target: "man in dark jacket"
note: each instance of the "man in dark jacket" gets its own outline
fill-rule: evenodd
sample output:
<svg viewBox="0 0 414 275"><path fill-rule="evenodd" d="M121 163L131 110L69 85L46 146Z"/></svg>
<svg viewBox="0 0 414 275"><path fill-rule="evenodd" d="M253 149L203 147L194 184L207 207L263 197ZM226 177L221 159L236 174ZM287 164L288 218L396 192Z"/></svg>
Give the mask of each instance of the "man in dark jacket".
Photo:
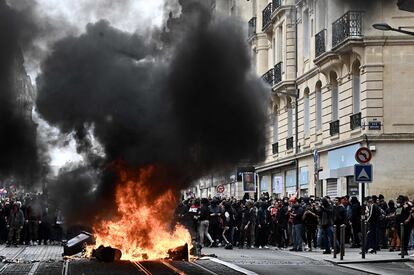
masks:
<svg viewBox="0 0 414 275"><path fill-rule="evenodd" d="M358 197L352 197L351 200L351 213L350 222L352 230L352 237L353 239L352 248L359 248L361 244L360 243L361 237L360 239L361 231L361 211L362 211L360 203L357 198Z"/></svg>
<svg viewBox="0 0 414 275"><path fill-rule="evenodd" d="M368 244L367 248L371 248L370 254L371 253L372 254L377 252L378 250L378 246L377 233L379 217L380 211L378 206L376 203L376 198L374 197L368 197L367 199L368 205L367 203L368 209L367 219L368 225Z"/></svg>
<svg viewBox="0 0 414 275"><path fill-rule="evenodd" d="M18 202L14 203L14 204L9 216L8 221L9 232L8 237L8 241L7 245L8 247L13 243L16 247L20 240L20 233L23 227L24 221L24 217L23 213L20 208L20 204Z"/></svg>
<svg viewBox="0 0 414 275"><path fill-rule="evenodd" d="M322 232L322 236L324 244L325 251L322 253L326 254L330 254L331 252L331 246L333 246L333 229L332 231L333 223L333 210L332 206L326 197L325 197L321 199L321 204L319 208L320 223Z"/></svg>
<svg viewBox="0 0 414 275"><path fill-rule="evenodd" d="M302 219L304 211L300 204L299 204L297 200L296 200L292 208L292 210L290 214L292 219L293 229L293 247L290 251L303 251L302 247L303 241L303 237L302 239L303 233L303 223Z"/></svg>
<svg viewBox="0 0 414 275"><path fill-rule="evenodd" d="M258 230L257 234L259 249L264 248L269 248L267 247L268 235L268 223L269 223L267 210L268 206L265 202L261 202L259 205L257 216L257 224Z"/></svg>

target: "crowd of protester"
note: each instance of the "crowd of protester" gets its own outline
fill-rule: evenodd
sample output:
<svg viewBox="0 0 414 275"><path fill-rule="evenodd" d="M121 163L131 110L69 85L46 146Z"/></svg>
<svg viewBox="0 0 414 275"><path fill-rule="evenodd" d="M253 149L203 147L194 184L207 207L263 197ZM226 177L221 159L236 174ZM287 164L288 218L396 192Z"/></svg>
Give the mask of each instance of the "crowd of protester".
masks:
<svg viewBox="0 0 414 275"><path fill-rule="evenodd" d="M0 244L6 244L7 246L51 244L56 244L61 243L63 236L63 218L60 210L53 208L44 195L31 193L18 194L2 199L0 205Z"/></svg>
<svg viewBox="0 0 414 275"><path fill-rule="evenodd" d="M320 198L316 197L272 199L265 192L258 201L251 200L247 193L241 201L233 198L196 198L184 200L177 209L178 220L189 228L193 238L201 247L207 246L212 247L223 246L227 249L240 248L251 248L268 249L270 244L278 249L289 249L293 251L311 251L316 248L322 249L324 254L331 254L333 249L339 250L339 234L341 225L345 225L345 243L354 248L360 248L362 244L362 222L367 222L367 238L366 253L375 253L382 249L408 254L408 249L414 249L414 211L413 202L401 194L395 201L391 200L386 202L383 195L366 197L363 204L355 197L348 196L331 198L327 196ZM404 231L404 243L400 243L401 231ZM334 244L334 231L338 235Z"/></svg>

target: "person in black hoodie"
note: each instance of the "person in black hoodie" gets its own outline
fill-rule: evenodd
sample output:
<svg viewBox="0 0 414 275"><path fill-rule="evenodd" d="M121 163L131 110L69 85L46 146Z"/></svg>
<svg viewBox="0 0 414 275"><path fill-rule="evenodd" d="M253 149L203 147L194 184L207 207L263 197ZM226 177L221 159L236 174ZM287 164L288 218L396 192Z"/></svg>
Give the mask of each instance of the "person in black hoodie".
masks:
<svg viewBox="0 0 414 275"><path fill-rule="evenodd" d="M230 202L226 201L222 204L224 205L223 227L222 237L226 244L225 247L227 249L232 249L233 247L233 243L232 234L235 221L234 216L234 212Z"/></svg>
<svg viewBox="0 0 414 275"><path fill-rule="evenodd" d="M317 216L315 207L311 205L307 205L303 217L303 221L306 233L306 239L308 244L309 250L310 251L312 251L312 240L316 241L315 240L315 237L317 229L318 223L318 216ZM315 248L316 247L316 243L314 243Z"/></svg>
<svg viewBox="0 0 414 275"><path fill-rule="evenodd" d="M287 232L288 222L288 215L289 213L288 208L289 204L288 202L288 198L284 198L283 201L280 202L278 207L279 207L276 218L277 220L277 224L276 228L277 232L276 237L276 242L279 249L287 248L288 244Z"/></svg>
<svg viewBox="0 0 414 275"><path fill-rule="evenodd" d="M343 198L336 198L336 206L334 206L334 223L336 226L336 236L337 240L340 240L340 231L341 225L344 225L346 221L346 210L343 204Z"/></svg>
<svg viewBox="0 0 414 275"><path fill-rule="evenodd" d="M214 243L209 233L209 228L210 220L209 222L210 216L210 211L208 205L208 199L204 198L201 201L201 208L200 206L199 211L198 215L200 223L198 229L199 227L199 235L200 245L204 247L204 236L206 236L210 242L211 247Z"/></svg>
<svg viewBox="0 0 414 275"><path fill-rule="evenodd" d="M368 227L368 242L367 249L371 248L370 252L369 253L373 254L377 252L378 250L378 245L377 234L379 217L380 211L378 206L376 203L376 196L372 196L374 197L369 197L367 198L368 204L367 203L368 209L367 217Z"/></svg>
<svg viewBox="0 0 414 275"><path fill-rule="evenodd" d="M401 229L400 223L404 223L404 241L403 243L401 242L401 252L408 256L408 246L411 232L412 220L410 217L411 211L411 207L409 203L408 202L408 197L400 195L397 200L397 205L398 207L396 211L397 232L399 235L401 241Z"/></svg>
<svg viewBox="0 0 414 275"><path fill-rule="evenodd" d="M357 198L358 197L352 197L351 200L351 213L350 222L352 230L352 236L353 242L351 247L354 248L359 248L361 244L360 242L361 238L360 239L361 233L361 211L362 211L360 203Z"/></svg>
<svg viewBox="0 0 414 275"><path fill-rule="evenodd" d="M264 202L260 202L258 209L257 218L257 224L258 230L257 234L259 249L264 248L269 248L267 247L268 233L268 226L269 220L267 211L268 205Z"/></svg>

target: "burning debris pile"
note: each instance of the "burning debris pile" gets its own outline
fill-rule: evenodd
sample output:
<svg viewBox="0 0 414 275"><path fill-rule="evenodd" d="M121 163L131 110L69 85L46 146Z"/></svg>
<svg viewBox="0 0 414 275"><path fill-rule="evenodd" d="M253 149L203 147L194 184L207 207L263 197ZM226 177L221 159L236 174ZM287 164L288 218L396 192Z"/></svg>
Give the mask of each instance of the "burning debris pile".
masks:
<svg viewBox="0 0 414 275"><path fill-rule="evenodd" d="M67 135L73 134L77 141L78 151L85 159L83 165L61 173L55 183L49 186L50 196L60 203L68 223L90 225L93 229L97 247L112 247L122 251L122 259L157 259L176 255L174 248L191 243L191 236L183 226L174 223L173 216L179 192L195 180L210 172L234 167L240 161L258 161L262 156L265 137L266 107L267 92L260 80L252 71L244 33L236 22L213 14L208 0L179 0L174 8L175 1L167 1L168 7L182 14L170 13L164 28L156 28L145 34L131 33L114 28L108 20L87 24L85 33L66 37L55 43L41 66L41 72L37 80L38 95L36 103L40 116ZM89 131L104 149L103 155L95 153ZM104 248L97 248L94 255L98 255Z"/></svg>
<svg viewBox="0 0 414 275"><path fill-rule="evenodd" d="M161 259L169 256L169 250L187 243L191 243L191 237L187 229L180 225L171 226L171 222L174 218L175 205L177 204L176 195L172 189L159 196L155 197L148 188L152 183L157 183L157 173L159 172L155 166L149 167L140 169L138 173L127 172L126 170L120 171L120 181L117 185L115 198L116 196L117 213L109 220L105 220L95 225L94 230L97 245L110 246L121 250L123 255L122 259L127 260ZM166 182L166 189L170 185Z"/></svg>

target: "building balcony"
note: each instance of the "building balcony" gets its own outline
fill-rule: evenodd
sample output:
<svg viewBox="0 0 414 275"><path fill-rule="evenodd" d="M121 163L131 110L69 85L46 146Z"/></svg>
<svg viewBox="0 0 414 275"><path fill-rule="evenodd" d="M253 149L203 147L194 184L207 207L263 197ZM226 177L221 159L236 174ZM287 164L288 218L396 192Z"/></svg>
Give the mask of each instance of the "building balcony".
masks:
<svg viewBox="0 0 414 275"><path fill-rule="evenodd" d="M271 23L272 8L272 3L269 3L266 7L262 12L262 30L264 31Z"/></svg>
<svg viewBox="0 0 414 275"><path fill-rule="evenodd" d="M326 28L315 35L315 58L319 57L321 55L326 52Z"/></svg>
<svg viewBox="0 0 414 275"><path fill-rule="evenodd" d="M341 121L337 120L330 123L330 135L333 136L339 134L340 122Z"/></svg>
<svg viewBox="0 0 414 275"><path fill-rule="evenodd" d="M248 38L250 38L254 35L256 34L256 29L257 19L258 18L254 17L250 19L248 23Z"/></svg>
<svg viewBox="0 0 414 275"><path fill-rule="evenodd" d="M268 71L262 76L262 80L269 84L271 86L273 86L274 80L274 68L273 68Z"/></svg>
<svg viewBox="0 0 414 275"><path fill-rule="evenodd" d="M286 139L286 150L289 150L293 149L293 145L294 141L293 137L289 137L291 138Z"/></svg>
<svg viewBox="0 0 414 275"><path fill-rule="evenodd" d="M274 11L281 6L281 0L272 0L272 12Z"/></svg>
<svg viewBox="0 0 414 275"><path fill-rule="evenodd" d="M278 142L273 144L272 145L272 154L274 155L279 153L279 144Z"/></svg>
<svg viewBox="0 0 414 275"><path fill-rule="evenodd" d="M266 72L262 77L262 79L272 87L282 81L282 62L281 62L277 64L273 67L273 68Z"/></svg>
<svg viewBox="0 0 414 275"><path fill-rule="evenodd" d="M339 45L346 40L350 38L361 39L362 37L362 18L363 12L359 11L350 11L346 13L332 24L332 47L334 48Z"/></svg>
<svg viewBox="0 0 414 275"><path fill-rule="evenodd" d="M280 62L274 66L274 84L272 85L275 85L282 81L282 62Z"/></svg>
<svg viewBox="0 0 414 275"><path fill-rule="evenodd" d="M357 128L360 128L361 126L361 113L356 113L358 114L354 114L350 116L350 129L353 130Z"/></svg>

